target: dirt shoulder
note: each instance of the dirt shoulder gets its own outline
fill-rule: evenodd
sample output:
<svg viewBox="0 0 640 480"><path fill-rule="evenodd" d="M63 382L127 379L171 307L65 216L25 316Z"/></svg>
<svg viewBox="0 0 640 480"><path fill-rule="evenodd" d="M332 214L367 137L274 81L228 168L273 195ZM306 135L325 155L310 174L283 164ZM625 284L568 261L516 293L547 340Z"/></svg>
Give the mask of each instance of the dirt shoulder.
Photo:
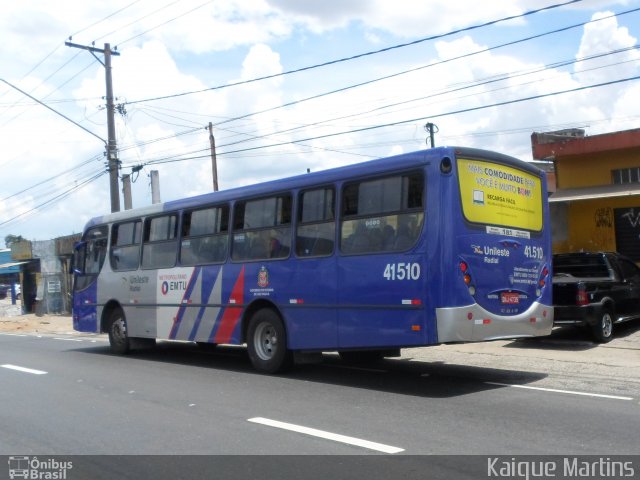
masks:
<svg viewBox="0 0 640 480"><path fill-rule="evenodd" d="M0 317L0 332L11 333L63 333L76 334L73 329L71 316L55 315L37 316L34 314L28 314L24 315L16 316L7 317L9 316Z"/></svg>

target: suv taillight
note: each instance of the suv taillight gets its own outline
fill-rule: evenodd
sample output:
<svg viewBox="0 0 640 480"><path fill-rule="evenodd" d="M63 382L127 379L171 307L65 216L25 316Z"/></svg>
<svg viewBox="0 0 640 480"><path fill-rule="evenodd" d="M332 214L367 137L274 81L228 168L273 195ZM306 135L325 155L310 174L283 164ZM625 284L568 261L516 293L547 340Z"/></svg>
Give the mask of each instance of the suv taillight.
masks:
<svg viewBox="0 0 640 480"><path fill-rule="evenodd" d="M589 300L588 295L584 287L585 286L579 286L578 289L576 297L577 305L581 305L580 306L589 304Z"/></svg>

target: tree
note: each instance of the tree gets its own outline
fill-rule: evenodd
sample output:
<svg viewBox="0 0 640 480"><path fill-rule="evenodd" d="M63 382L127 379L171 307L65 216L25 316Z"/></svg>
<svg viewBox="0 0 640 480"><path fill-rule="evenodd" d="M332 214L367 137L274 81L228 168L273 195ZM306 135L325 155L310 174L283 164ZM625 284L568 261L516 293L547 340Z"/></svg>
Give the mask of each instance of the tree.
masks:
<svg viewBox="0 0 640 480"><path fill-rule="evenodd" d="M11 244L20 242L26 240L20 235L16 235L10 234L6 236L5 236L4 240L6 248L10 248Z"/></svg>

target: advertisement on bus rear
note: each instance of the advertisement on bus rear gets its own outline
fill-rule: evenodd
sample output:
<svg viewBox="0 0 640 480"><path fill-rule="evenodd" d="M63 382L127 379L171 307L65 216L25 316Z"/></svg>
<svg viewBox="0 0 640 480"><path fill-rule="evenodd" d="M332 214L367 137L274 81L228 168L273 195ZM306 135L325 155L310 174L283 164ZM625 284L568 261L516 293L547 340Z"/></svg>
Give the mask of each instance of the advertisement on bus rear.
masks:
<svg viewBox="0 0 640 480"><path fill-rule="evenodd" d="M486 161L458 158L457 163L463 213L467 220L477 224L498 226L537 232L542 230L543 222L542 183L540 178L528 172L504 165Z"/></svg>

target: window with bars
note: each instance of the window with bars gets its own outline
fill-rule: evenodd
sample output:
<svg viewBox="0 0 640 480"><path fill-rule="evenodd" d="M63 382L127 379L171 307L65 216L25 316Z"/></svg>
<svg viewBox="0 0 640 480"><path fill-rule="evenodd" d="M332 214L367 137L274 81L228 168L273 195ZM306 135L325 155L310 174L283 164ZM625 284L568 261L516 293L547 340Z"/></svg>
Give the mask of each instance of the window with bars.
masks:
<svg viewBox="0 0 640 480"><path fill-rule="evenodd" d="M640 167L633 167L629 168L617 169L612 170L612 184L621 184L640 183Z"/></svg>

